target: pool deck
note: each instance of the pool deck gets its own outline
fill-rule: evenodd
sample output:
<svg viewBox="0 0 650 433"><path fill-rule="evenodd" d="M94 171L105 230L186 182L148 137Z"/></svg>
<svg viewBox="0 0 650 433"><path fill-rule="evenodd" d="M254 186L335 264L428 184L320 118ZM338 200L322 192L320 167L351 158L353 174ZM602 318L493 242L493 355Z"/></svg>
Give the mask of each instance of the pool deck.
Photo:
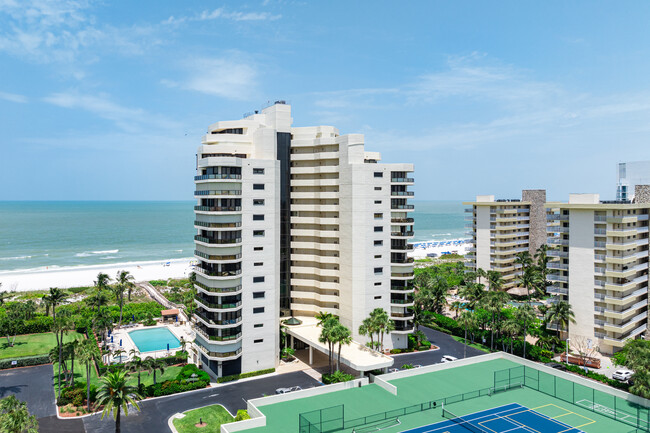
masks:
<svg viewBox="0 0 650 433"><path fill-rule="evenodd" d="M116 350L120 348L126 352L123 356L127 356L130 360L129 352L133 349L140 351L129 335L129 332L136 330L144 330L160 328L167 328L180 342L181 338L188 342L186 350L190 350L191 343L194 339L194 333L188 324L181 325L179 324L159 324L152 326L146 326L139 324L136 326L127 327L123 326L113 332L113 339L114 343L110 346L112 350ZM140 357L144 358L148 357L157 358L168 356L173 354L177 351L173 349L169 351L165 350L146 352L140 353ZM119 340L122 340L122 347L119 346ZM114 360L111 356L110 361Z"/></svg>

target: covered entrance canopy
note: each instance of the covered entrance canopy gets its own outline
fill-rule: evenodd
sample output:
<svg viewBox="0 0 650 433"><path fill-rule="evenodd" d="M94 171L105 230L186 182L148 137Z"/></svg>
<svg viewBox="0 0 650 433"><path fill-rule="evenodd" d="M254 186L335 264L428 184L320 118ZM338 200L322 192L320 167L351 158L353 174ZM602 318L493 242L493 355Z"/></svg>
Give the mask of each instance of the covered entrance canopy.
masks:
<svg viewBox="0 0 650 433"><path fill-rule="evenodd" d="M353 341L348 345L343 345L341 349L341 363L346 365L357 371L362 372L386 368L392 366L394 362L393 358L370 349L358 342ZM321 329L318 325L318 321L313 317L297 317L302 323L298 325L290 325L286 327L289 335L302 341L309 346L310 354L310 365L312 362L311 350L315 349L327 355L330 353L326 344L319 342L319 337L321 333ZM338 346L336 344L334 356L337 357Z"/></svg>

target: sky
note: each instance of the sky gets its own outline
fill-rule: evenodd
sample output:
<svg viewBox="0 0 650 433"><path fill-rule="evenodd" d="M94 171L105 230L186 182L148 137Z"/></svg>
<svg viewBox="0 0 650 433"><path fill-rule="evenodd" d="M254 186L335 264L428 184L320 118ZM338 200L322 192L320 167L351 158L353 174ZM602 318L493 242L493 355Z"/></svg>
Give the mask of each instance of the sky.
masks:
<svg viewBox="0 0 650 433"><path fill-rule="evenodd" d="M192 200L196 150L209 124L219 120L234 120L279 98L291 103L295 126L334 125L342 133L365 133L366 150L382 152L383 162L414 162L417 200L468 200L481 193L516 199L524 188L546 188L549 199L566 200L571 192L596 192L603 198L615 197L616 162L650 159L650 2L556 1L535 2L509 1L232 1L52 1L0 0L0 200Z"/></svg>

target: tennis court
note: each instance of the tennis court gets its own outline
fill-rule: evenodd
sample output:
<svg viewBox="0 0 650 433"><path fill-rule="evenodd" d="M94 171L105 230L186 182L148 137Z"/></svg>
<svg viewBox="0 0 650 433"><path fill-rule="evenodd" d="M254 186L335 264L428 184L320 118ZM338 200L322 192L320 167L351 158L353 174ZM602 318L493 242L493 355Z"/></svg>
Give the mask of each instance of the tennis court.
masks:
<svg viewBox="0 0 650 433"><path fill-rule="evenodd" d="M443 407L441 415L449 420L405 431L401 433L465 433L469 431L477 433L504 433L508 432L519 433L585 433L579 429L566 424L557 418L571 414L570 410L553 417L518 404L514 403L460 417L455 415ZM585 425L596 421L585 419Z"/></svg>

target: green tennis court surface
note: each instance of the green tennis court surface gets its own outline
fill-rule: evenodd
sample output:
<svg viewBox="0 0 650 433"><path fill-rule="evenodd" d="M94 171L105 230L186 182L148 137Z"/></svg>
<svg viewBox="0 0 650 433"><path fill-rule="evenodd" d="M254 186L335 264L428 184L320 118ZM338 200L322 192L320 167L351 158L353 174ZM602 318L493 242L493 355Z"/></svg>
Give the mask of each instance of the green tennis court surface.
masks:
<svg viewBox="0 0 650 433"><path fill-rule="evenodd" d="M397 433L443 421L441 405L459 416L497 408L515 403L534 410L544 416L559 420L571 428L587 433L621 433L648 431L649 410L636 406L622 399L548 374L506 359L496 359L389 381L396 387L399 395L394 395L375 384L258 407L267 418L267 426L246 430L254 433L281 432L313 433L346 432L365 433L370 432Z"/></svg>

